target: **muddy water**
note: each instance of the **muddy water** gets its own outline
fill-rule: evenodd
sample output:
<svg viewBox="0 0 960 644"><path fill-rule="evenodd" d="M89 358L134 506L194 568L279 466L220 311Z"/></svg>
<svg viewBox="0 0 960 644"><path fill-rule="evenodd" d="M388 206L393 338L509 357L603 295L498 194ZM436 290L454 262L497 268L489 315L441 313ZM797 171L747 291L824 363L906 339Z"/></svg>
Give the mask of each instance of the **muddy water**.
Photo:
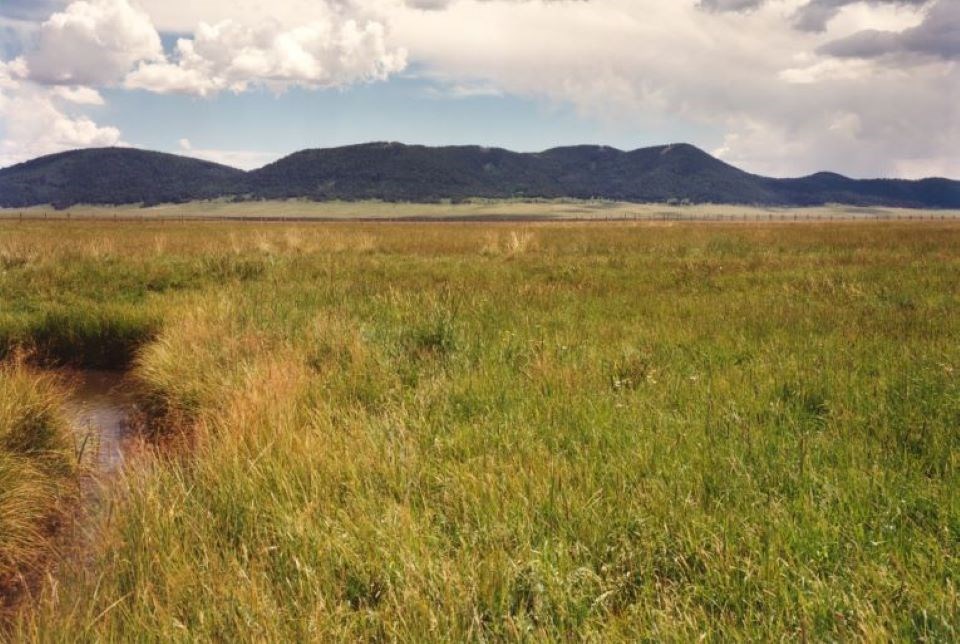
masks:
<svg viewBox="0 0 960 644"><path fill-rule="evenodd" d="M120 471L136 444L137 434L131 420L136 409L130 390L124 386L122 374L104 371L72 371L64 373L65 380L72 392L65 406L76 431L78 448L83 454L84 460L96 474L109 475Z"/></svg>

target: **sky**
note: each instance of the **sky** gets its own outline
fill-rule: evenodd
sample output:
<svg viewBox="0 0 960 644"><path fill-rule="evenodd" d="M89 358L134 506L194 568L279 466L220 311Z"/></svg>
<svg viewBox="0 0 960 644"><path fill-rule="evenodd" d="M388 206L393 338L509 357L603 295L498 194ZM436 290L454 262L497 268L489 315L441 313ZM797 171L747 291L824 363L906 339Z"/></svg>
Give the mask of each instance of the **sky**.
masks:
<svg viewBox="0 0 960 644"><path fill-rule="evenodd" d="M430 145L473 144L527 151L591 142L626 149L688 141L745 170L773 176L799 176L826 170L857 177L960 177L960 0L0 0L0 167L58 151L86 147L133 146L193 156L251 169L300 149L387 140Z"/></svg>

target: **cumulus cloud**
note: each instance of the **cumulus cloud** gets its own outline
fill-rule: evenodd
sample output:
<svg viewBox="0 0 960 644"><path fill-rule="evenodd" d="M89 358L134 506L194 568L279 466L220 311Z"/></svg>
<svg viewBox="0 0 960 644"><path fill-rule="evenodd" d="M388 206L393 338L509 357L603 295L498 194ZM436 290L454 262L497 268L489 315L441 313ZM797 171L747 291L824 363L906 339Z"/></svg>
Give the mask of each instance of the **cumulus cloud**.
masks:
<svg viewBox="0 0 960 644"><path fill-rule="evenodd" d="M812 0L800 8L795 15L794 22L795 26L801 30L821 32L826 30L828 23L842 11L845 7L865 2L864 0ZM865 4L877 6L887 5L913 7L919 7L927 4L932 0L866 0Z"/></svg>
<svg viewBox="0 0 960 644"><path fill-rule="evenodd" d="M917 8L928 4L934 0L808 0L798 6L793 16L793 26L803 31L822 32L826 30L829 23L848 7L859 5L865 5L869 7L910 7ZM705 10L716 12L743 12L756 9L766 4L771 0L700 0L698 7Z"/></svg>
<svg viewBox="0 0 960 644"><path fill-rule="evenodd" d="M716 152L754 172L789 175L829 168L856 175L943 174L951 172L960 137L957 0L451 0L135 0L84 0L72 4L41 26L36 49L8 66L7 77L63 86L59 93L42 95L67 119L79 119L78 106L95 107L99 94L77 89L119 85L157 92L208 96L263 87L278 93L291 86L332 87L387 78L412 62L410 74L432 83L441 96L514 95L575 107L584 118L653 129L663 118L711 135ZM172 52L159 51L153 38L157 31L182 35ZM206 157L223 161L245 152L201 150Z"/></svg>
<svg viewBox="0 0 960 644"><path fill-rule="evenodd" d="M947 158L960 141L956 126L957 71L943 64L917 65L908 70L817 53L817 48L857 26L849 17L821 34L793 28L796 1L758 3L748 12L703 11L702 3L643 0L594 0L588 3L564 3L461 0L442 11L401 12L394 16L392 32L397 41L408 45L420 73L451 86L469 84L575 106L583 115L610 122L656 123L665 115L720 131L722 142L714 151L749 170L783 176L832 169L860 176L894 175L903 169L903 159ZM875 13L860 14L865 20L879 20ZM878 18L891 21L882 11Z"/></svg>
<svg viewBox="0 0 960 644"><path fill-rule="evenodd" d="M955 0L938 0L931 7L922 23L918 26L900 31L879 30L873 29L860 31L841 39L835 40L821 47L820 52L831 56L847 58L873 58L912 54L937 57L949 60L960 60L960 4Z"/></svg>
<svg viewBox="0 0 960 644"><path fill-rule="evenodd" d="M387 46L385 25L376 19L375 0L282 0L274 4L247 0L186 3L171 1L145 3L146 8L157 12L164 21L189 19L192 36L179 39L174 54L168 59L151 15L128 0L78 0L50 16L41 26L34 45L22 56L31 80L43 85L100 86L122 83L127 87L165 93L185 93L206 96L227 90L241 93L252 86L266 86L279 92L292 84L310 87L335 87L357 82L381 80L406 66L405 50ZM196 19L202 16L217 18L208 22ZM234 14L243 19L223 18Z"/></svg>
<svg viewBox="0 0 960 644"><path fill-rule="evenodd" d="M43 87L26 80L27 70L22 59L6 63L0 61L0 133L0 168L46 154L74 148L111 146L123 144L120 131L113 127L101 127L87 116L71 112L73 107L79 105L101 105L104 101L96 90L86 87Z"/></svg>
<svg viewBox="0 0 960 644"><path fill-rule="evenodd" d="M136 0L149 15L157 29L165 33L192 34L200 23L215 25L227 19L249 26L277 23L287 29L317 21L334 19L340 21L351 19L361 22L378 19L381 14L378 7L384 4L393 4L393 0L171 0Z"/></svg>
<svg viewBox="0 0 960 644"><path fill-rule="evenodd" d="M26 76L27 72L27 68L25 63L22 58L18 58L8 62L0 61L0 89L17 89L20 85L20 80Z"/></svg>
<svg viewBox="0 0 960 644"><path fill-rule="evenodd" d="M22 56L0 64L0 115L3 137L0 141L0 164L5 165L36 156L65 149L123 144L121 133L114 127L100 126L78 109L105 105L97 87L122 86L162 93L184 93L207 96L226 90L240 92L259 85L279 92L292 85L320 88L382 79L406 66L405 50L387 45L385 25L375 19L375 12L362 0L279 0L275 4L245 0L190 2L145 0L144 7L158 11L165 21L188 19L192 37L179 39L173 56L168 58L152 16L131 0L79 0L69 3L46 2L44 7L60 7L38 26ZM192 155L246 168L277 156L243 151L192 150ZM36 6L13 0L0 15L20 19L36 15ZM199 13L216 19L208 23L195 20ZM222 17L241 14L245 22Z"/></svg>
<svg viewBox="0 0 960 644"><path fill-rule="evenodd" d="M4 126L3 137L0 141L0 168L46 154L77 148L123 145L120 131L113 127L101 127L87 116L70 114L65 110L56 94L39 87L21 87L15 94L5 95L0 101L0 113Z"/></svg>
<svg viewBox="0 0 960 644"><path fill-rule="evenodd" d="M163 52L160 37L146 13L132 6L125 0L83 0L70 4L64 11L55 13L41 25L36 46L25 55L30 79L42 84L100 85L113 83L121 79L134 64L142 60L157 60L162 58Z"/></svg>
<svg viewBox="0 0 960 644"><path fill-rule="evenodd" d="M192 39L178 40L175 61L143 63L127 77L125 83L128 88L145 89L162 93L188 93L204 96L226 90L242 93L252 85L264 85L278 92L293 84L311 87L335 87L357 82L380 80L406 67L406 54L402 48L387 48L384 25L373 21L361 23L351 19L340 21L332 10L326 17L286 30L277 21L251 27L229 19L213 25L200 23Z"/></svg>
<svg viewBox="0 0 960 644"><path fill-rule="evenodd" d="M105 101L98 91L92 88L80 86L73 87L59 86L51 89L51 95L74 104L85 105L101 106L105 105Z"/></svg>

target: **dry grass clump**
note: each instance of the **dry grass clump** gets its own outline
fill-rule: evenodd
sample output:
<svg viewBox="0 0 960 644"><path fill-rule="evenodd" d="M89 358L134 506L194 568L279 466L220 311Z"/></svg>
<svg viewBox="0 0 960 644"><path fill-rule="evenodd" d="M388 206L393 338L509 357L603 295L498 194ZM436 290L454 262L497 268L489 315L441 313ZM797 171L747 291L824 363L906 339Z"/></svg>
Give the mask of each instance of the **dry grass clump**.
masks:
<svg viewBox="0 0 960 644"><path fill-rule="evenodd" d="M480 254L495 256L500 255L514 256L538 250L538 236L534 231L527 229L525 230L512 230L508 232L489 232L484 236Z"/></svg>
<svg viewBox="0 0 960 644"><path fill-rule="evenodd" d="M54 378L37 375L16 361L0 365L0 611L24 589L25 579L33 575L48 555L55 526L66 497L72 496L75 469L74 444L61 410L63 392Z"/></svg>

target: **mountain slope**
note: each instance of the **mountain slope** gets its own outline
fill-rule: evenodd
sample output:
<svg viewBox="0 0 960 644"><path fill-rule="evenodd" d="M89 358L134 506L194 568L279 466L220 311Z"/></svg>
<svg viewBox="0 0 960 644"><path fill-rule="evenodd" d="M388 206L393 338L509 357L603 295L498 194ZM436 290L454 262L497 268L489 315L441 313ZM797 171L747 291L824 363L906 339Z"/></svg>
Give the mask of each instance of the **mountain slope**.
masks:
<svg viewBox="0 0 960 644"><path fill-rule="evenodd" d="M432 148L391 143L371 143L330 149L304 150L250 173L248 185L255 196L262 198L306 197L313 199L359 199L372 198L414 201L475 197L511 197L535 192L540 196L546 196L545 181L551 185L551 195L557 192L556 186L531 164L528 155L497 149L466 146Z"/></svg>
<svg viewBox="0 0 960 644"><path fill-rule="evenodd" d="M579 146L556 148L528 155L497 148L462 146L432 148L391 143L373 143L336 148L304 150L248 174L247 195L257 198L363 199L372 198L403 201L434 201L440 199L543 197L601 198L641 202L680 201L791 206L832 203L937 208L960 208L960 182L943 179L927 179L920 181L886 180L855 180L826 172L798 179L773 179L747 173L713 157L692 145L680 144L652 147L626 152L603 146Z"/></svg>
<svg viewBox="0 0 960 644"><path fill-rule="evenodd" d="M168 154L129 148L102 148L78 150L46 156L0 170L0 207L21 207L43 204L66 206L82 203L87 204L162 203L211 198L234 193L241 187L245 176L243 171L210 162Z"/></svg>
<svg viewBox="0 0 960 644"><path fill-rule="evenodd" d="M518 153L503 149L472 146L429 147L394 143L370 143L336 148L303 150L249 173L217 164L166 154L119 148L83 150L48 156L0 170L0 206L147 203L176 202L225 196L250 199L306 198L316 200L351 200L374 199L417 202L479 198L600 198L639 202L680 201L784 206L835 203L856 205L937 208L960 208L960 182L945 179L905 180L856 180L827 172L794 179L774 179L746 173L686 143L652 147L627 152L604 146L579 146L555 148L538 153Z"/></svg>
<svg viewBox="0 0 960 644"><path fill-rule="evenodd" d="M548 171L558 178L559 183L570 196L587 197L599 197L632 201L665 201L673 199L698 202L741 203L772 203L777 201L776 194L764 186L762 178L747 173L727 164L688 144L677 144L639 149L627 153L608 147L584 146L551 149L539 155L553 165Z"/></svg>
<svg viewBox="0 0 960 644"><path fill-rule="evenodd" d="M433 148L387 143L374 143L339 148L301 151L251 173L247 182L252 195L261 198L308 197L314 199L349 199L372 198L411 201L481 197L605 198L633 201L663 201L675 199L737 203L776 202L776 195L759 178L736 169L689 145L662 146L626 152L603 146L581 146L557 148L534 154L523 154L501 149L461 146Z"/></svg>
<svg viewBox="0 0 960 644"><path fill-rule="evenodd" d="M894 179L855 180L837 174L824 172L797 179L767 179L768 185L779 194L784 203L799 205L818 205L826 203L836 203L869 206L895 206L925 208L960 208L960 182L941 178L931 178L913 181Z"/></svg>

